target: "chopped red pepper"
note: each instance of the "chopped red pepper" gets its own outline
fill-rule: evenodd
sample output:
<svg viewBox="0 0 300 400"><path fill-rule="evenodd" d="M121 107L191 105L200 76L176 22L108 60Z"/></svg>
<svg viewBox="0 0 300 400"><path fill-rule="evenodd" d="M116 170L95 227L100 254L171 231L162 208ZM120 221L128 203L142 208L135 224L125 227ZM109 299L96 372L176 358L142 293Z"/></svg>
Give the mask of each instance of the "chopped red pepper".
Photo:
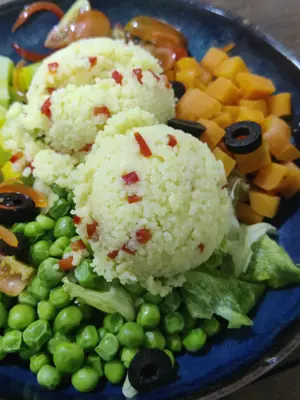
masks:
<svg viewBox="0 0 300 400"><path fill-rule="evenodd" d="M16 154L12 155L12 156L9 161L13 164L14 163L21 159L24 155L22 152L17 152Z"/></svg>
<svg viewBox="0 0 300 400"><path fill-rule="evenodd" d="M50 94L50 95L55 91L57 90L54 88L52 88L48 87L47 90L48 94Z"/></svg>
<svg viewBox="0 0 300 400"><path fill-rule="evenodd" d="M40 61L49 56L52 53L44 54L38 53L27 50L21 47L16 43L12 43L12 46L19 56L27 61L36 62Z"/></svg>
<svg viewBox="0 0 300 400"><path fill-rule="evenodd" d="M81 218L75 215L73 218L73 221L75 225L77 225L81 223Z"/></svg>
<svg viewBox="0 0 300 400"><path fill-rule="evenodd" d="M93 143L89 143L91 144L87 144L79 151L82 152L88 152L92 149Z"/></svg>
<svg viewBox="0 0 300 400"><path fill-rule="evenodd" d="M71 243L71 247L73 251L80 251L85 249L86 247L83 241L82 240L79 240L75 241Z"/></svg>
<svg viewBox="0 0 300 400"><path fill-rule="evenodd" d="M127 245L124 244L121 249L122 251L126 252L126 253L131 255L135 255L136 251L134 250L132 250L125 246Z"/></svg>
<svg viewBox="0 0 300 400"><path fill-rule="evenodd" d="M151 70L153 69L149 69L149 72L155 77L157 81L160 81L160 77Z"/></svg>
<svg viewBox="0 0 300 400"><path fill-rule="evenodd" d="M97 57L88 57L89 63L90 61L90 66L93 67L97 64Z"/></svg>
<svg viewBox="0 0 300 400"><path fill-rule="evenodd" d="M136 232L136 236L138 243L143 244L145 244L151 239L152 235L150 230L148 229L142 229Z"/></svg>
<svg viewBox="0 0 300 400"><path fill-rule="evenodd" d="M51 119L51 115L52 115L50 107L51 107L51 98L49 97L43 104L41 107L41 113L50 119Z"/></svg>
<svg viewBox="0 0 300 400"><path fill-rule="evenodd" d="M123 76L117 71L115 70L112 74L112 78L114 79L116 83L122 85Z"/></svg>
<svg viewBox="0 0 300 400"><path fill-rule="evenodd" d="M127 186L128 185L129 185L137 183L140 180L136 172L134 171L127 174L123 175L122 174L122 178Z"/></svg>
<svg viewBox="0 0 300 400"><path fill-rule="evenodd" d="M129 196L128 197L128 203L130 204L134 203L139 202L142 200L142 197L135 195L131 195Z"/></svg>
<svg viewBox="0 0 300 400"><path fill-rule="evenodd" d="M107 117L108 119L111 115L111 114L109 110L106 106L101 106L103 107L94 107L93 112L94 115L97 116L103 114L105 114Z"/></svg>
<svg viewBox="0 0 300 400"><path fill-rule="evenodd" d="M139 132L135 132L134 135L137 142L140 148L140 152L143 156L147 157L151 157L152 155L152 153L146 142L142 136Z"/></svg>
<svg viewBox="0 0 300 400"><path fill-rule="evenodd" d="M87 229L87 233L90 240L93 236L94 236L97 230L98 223L95 221L94 220L91 224L87 224L86 229Z"/></svg>
<svg viewBox="0 0 300 400"><path fill-rule="evenodd" d="M175 136L170 134L168 134L169 139L168 144L171 147L175 147L177 144L177 140Z"/></svg>
<svg viewBox="0 0 300 400"><path fill-rule="evenodd" d="M62 259L58 262L60 270L66 271L74 269L76 267L73 264L73 258L71 255L70 257L63 259Z"/></svg>
<svg viewBox="0 0 300 400"><path fill-rule="evenodd" d="M142 69L140 68L135 68L134 70L133 68L133 73L136 77L139 83L142 84L143 84L142 79L143 78Z"/></svg>
<svg viewBox="0 0 300 400"><path fill-rule="evenodd" d="M116 258L119 252L118 250L114 250L114 251L108 253L107 256L108 258L112 259L112 260Z"/></svg>
<svg viewBox="0 0 300 400"><path fill-rule="evenodd" d="M206 246L202 243L201 242L198 246L199 249L201 253L204 251L205 247Z"/></svg>
<svg viewBox="0 0 300 400"><path fill-rule="evenodd" d="M48 69L49 73L54 74L57 72L59 65L59 63L55 62L51 63L48 64Z"/></svg>

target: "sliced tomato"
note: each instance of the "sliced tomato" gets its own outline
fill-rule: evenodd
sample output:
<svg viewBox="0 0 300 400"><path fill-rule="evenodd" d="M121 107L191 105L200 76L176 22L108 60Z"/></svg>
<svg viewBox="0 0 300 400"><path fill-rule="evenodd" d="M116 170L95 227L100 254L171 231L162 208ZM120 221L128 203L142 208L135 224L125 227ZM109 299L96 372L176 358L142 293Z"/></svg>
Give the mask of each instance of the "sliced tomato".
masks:
<svg viewBox="0 0 300 400"><path fill-rule="evenodd" d="M12 46L19 56L24 59L31 62L37 62L42 60L49 56L52 53L44 54L38 53L27 50L18 45L15 41L13 44L12 42Z"/></svg>

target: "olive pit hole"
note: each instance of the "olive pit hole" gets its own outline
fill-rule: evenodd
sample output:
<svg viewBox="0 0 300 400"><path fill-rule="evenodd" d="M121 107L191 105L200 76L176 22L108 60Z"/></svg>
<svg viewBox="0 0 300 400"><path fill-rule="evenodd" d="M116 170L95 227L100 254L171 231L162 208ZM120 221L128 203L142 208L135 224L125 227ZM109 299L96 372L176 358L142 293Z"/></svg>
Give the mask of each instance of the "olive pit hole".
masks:
<svg viewBox="0 0 300 400"><path fill-rule="evenodd" d="M146 365L142 367L140 375L141 379L147 381L151 379L153 379L154 375L155 377L157 373L157 367L155 364L151 363L150 364L146 364Z"/></svg>
<svg viewBox="0 0 300 400"><path fill-rule="evenodd" d="M240 140L244 139L250 135L251 133L249 129L245 127L241 127L237 129L232 133L232 137L235 139Z"/></svg>

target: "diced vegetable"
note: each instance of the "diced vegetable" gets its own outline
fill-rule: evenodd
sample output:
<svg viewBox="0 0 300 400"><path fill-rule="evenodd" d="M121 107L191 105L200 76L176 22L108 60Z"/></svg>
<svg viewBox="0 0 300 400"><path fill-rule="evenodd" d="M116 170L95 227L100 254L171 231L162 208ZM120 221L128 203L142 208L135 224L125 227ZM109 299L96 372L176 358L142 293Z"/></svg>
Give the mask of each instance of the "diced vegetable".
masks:
<svg viewBox="0 0 300 400"><path fill-rule="evenodd" d="M218 77L223 77L232 80L234 80L237 74L243 72L248 72L248 69L241 57L237 56L224 60L214 71L214 75Z"/></svg>
<svg viewBox="0 0 300 400"><path fill-rule="evenodd" d="M190 89L195 88L197 83L197 79L194 71L184 70L177 72L175 77L176 79L176 81L183 83L186 89Z"/></svg>
<svg viewBox="0 0 300 400"><path fill-rule="evenodd" d="M243 174L254 172L266 166L271 163L271 159L268 145L264 140L262 144L257 150L247 154L236 154L235 157L239 169Z"/></svg>
<svg viewBox="0 0 300 400"><path fill-rule="evenodd" d="M25 195L31 198L34 202L36 206L37 207L42 208L47 206L46 196L42 193L37 191L30 187L23 184L17 183L12 184L9 182L5 183L5 182L1 185L0 189L0 193L20 193Z"/></svg>
<svg viewBox="0 0 300 400"><path fill-rule="evenodd" d="M14 257L4 256L0 256L0 291L10 296L18 296L21 291L26 287L34 273L34 269L31 267L25 264L15 260Z"/></svg>
<svg viewBox="0 0 300 400"><path fill-rule="evenodd" d="M227 177L229 176L236 164L236 161L218 147L216 147L213 152L214 156L215 154L216 159L222 161L225 171Z"/></svg>
<svg viewBox="0 0 300 400"><path fill-rule="evenodd" d="M280 197L267 193L253 189L252 188L249 192L250 205L253 210L258 214L265 217L272 218L275 216L278 210L280 203Z"/></svg>
<svg viewBox="0 0 300 400"><path fill-rule="evenodd" d="M233 122L235 122L240 112L240 107L238 106L223 106L222 111L230 114Z"/></svg>
<svg viewBox="0 0 300 400"><path fill-rule="evenodd" d="M290 143L291 133L291 129L289 125L284 121L276 116L272 115L266 118L262 126L263 128L263 135L264 139L269 145L270 152L276 159L283 149Z"/></svg>
<svg viewBox="0 0 300 400"><path fill-rule="evenodd" d="M236 215L240 222L249 225L251 225L262 222L262 221L264 217L256 213L248 204L240 202L237 202L236 207Z"/></svg>
<svg viewBox="0 0 300 400"><path fill-rule="evenodd" d="M10 103L9 86L10 83L12 79L12 72L14 67L14 63L7 57L3 56L0 56L0 106L5 107L3 108L8 108Z"/></svg>
<svg viewBox="0 0 300 400"><path fill-rule="evenodd" d="M216 122L203 119L199 119L201 120L197 121L206 127L206 131L201 134L200 139L202 142L206 143L211 150L213 150L225 135L225 130L219 126Z"/></svg>
<svg viewBox="0 0 300 400"><path fill-rule="evenodd" d="M242 96L242 92L233 84L231 80L221 77L219 78L218 78L207 87L206 93L219 101L224 104L230 105L232 104L236 104Z"/></svg>
<svg viewBox="0 0 300 400"><path fill-rule="evenodd" d="M201 68L199 64L194 58L190 57L185 57L176 62L174 67L176 73L182 71L189 71L194 72L196 76L201 76L202 74Z"/></svg>
<svg viewBox="0 0 300 400"><path fill-rule="evenodd" d="M229 58L226 52L220 49L213 47L208 50L208 51L203 58L201 62L201 65L212 74L214 74L214 72L219 65L225 60Z"/></svg>
<svg viewBox="0 0 300 400"><path fill-rule="evenodd" d="M200 64L198 64L201 71L201 76L200 78L203 83L207 86L213 79L213 77L211 73Z"/></svg>
<svg viewBox="0 0 300 400"><path fill-rule="evenodd" d="M221 113L217 113L212 119L213 121L217 123L220 127L225 128L232 124L233 122L231 115L227 112L219 112Z"/></svg>
<svg viewBox="0 0 300 400"><path fill-rule="evenodd" d="M258 100L253 100L241 99L239 103L240 107L245 107L249 109L252 109L261 111L263 113L264 117L267 117L268 113L267 103L266 100L262 99Z"/></svg>
<svg viewBox="0 0 300 400"><path fill-rule="evenodd" d="M286 167L277 163L272 163L267 166L259 170L253 181L256 186L267 191L276 191L281 184L288 173L288 171Z"/></svg>
<svg viewBox="0 0 300 400"><path fill-rule="evenodd" d="M197 121L201 118L208 119L217 113L221 111L221 103L212 97L198 89L189 89L179 101L177 104L177 118L184 119L193 121Z"/></svg>
<svg viewBox="0 0 300 400"><path fill-rule="evenodd" d="M290 198L300 191L300 170L294 163L290 162L283 164L287 169L287 174L285 178L277 190L282 196L288 199Z"/></svg>
<svg viewBox="0 0 300 400"><path fill-rule="evenodd" d="M258 123L260 125L263 123L264 119L264 114L260 111L255 109L251 109L246 107L240 107L240 111L238 116L236 120L236 122L246 121L250 121Z"/></svg>
<svg viewBox="0 0 300 400"><path fill-rule="evenodd" d="M272 96L268 99L268 102L269 114L275 115L279 117L290 116L292 112L291 101L291 93L285 92L287 93L282 93Z"/></svg>
<svg viewBox="0 0 300 400"><path fill-rule="evenodd" d="M300 158L300 152L293 144L289 143L277 154L277 160L286 162L293 161Z"/></svg>
<svg viewBox="0 0 300 400"><path fill-rule="evenodd" d="M236 75L236 81L243 92L245 99L258 99L265 98L273 94L276 89L273 83L270 79L257 75L249 73L243 72Z"/></svg>

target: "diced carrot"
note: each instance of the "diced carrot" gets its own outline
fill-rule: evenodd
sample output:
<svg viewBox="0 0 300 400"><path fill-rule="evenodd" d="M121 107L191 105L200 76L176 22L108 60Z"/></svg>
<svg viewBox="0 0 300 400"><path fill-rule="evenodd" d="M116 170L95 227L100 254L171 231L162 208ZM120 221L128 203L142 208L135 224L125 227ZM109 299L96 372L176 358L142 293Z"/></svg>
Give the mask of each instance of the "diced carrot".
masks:
<svg viewBox="0 0 300 400"><path fill-rule="evenodd" d="M280 185L283 181L288 172L287 168L283 165L276 163L272 163L267 166L259 170L253 181L256 186L267 191L275 191Z"/></svg>
<svg viewBox="0 0 300 400"><path fill-rule="evenodd" d="M246 107L240 107L240 112L236 120L236 122L246 121L250 121L255 122L261 125L263 122L265 118L264 119L264 114L260 111L255 109L251 109Z"/></svg>
<svg viewBox="0 0 300 400"><path fill-rule="evenodd" d="M238 220L242 223L249 225L251 225L262 222L263 218L264 217L260 215L255 212L248 204L240 202L237 202L236 207L236 212Z"/></svg>
<svg viewBox="0 0 300 400"><path fill-rule="evenodd" d="M242 58L238 56L237 56L224 60L214 71L214 75L218 77L223 77L232 80L234 80L237 74L243 72L248 72L248 69Z"/></svg>
<svg viewBox="0 0 300 400"><path fill-rule="evenodd" d="M169 81L175 80L176 78L176 74L174 69L170 69L166 71L165 70L165 74Z"/></svg>
<svg viewBox="0 0 300 400"><path fill-rule="evenodd" d="M245 99L258 99L265 98L273 94L276 89L273 83L270 79L257 75L245 72L243 72L236 75L236 81L243 92Z"/></svg>
<svg viewBox="0 0 300 400"><path fill-rule="evenodd" d="M229 58L226 52L220 49L213 47L211 47L208 51L203 58L201 62L201 65L211 73L213 74L216 68L225 60Z"/></svg>
<svg viewBox="0 0 300 400"><path fill-rule="evenodd" d="M252 189L249 192L250 206L256 213L262 216L270 218L273 218L276 214L278 210L280 203L280 197L264 192Z"/></svg>
<svg viewBox="0 0 300 400"><path fill-rule="evenodd" d="M198 89L189 89L178 102L176 108L178 118L194 121L196 121L201 118L208 119L217 113L221 111L221 105L218 101L207 94Z"/></svg>
<svg viewBox="0 0 300 400"><path fill-rule="evenodd" d="M273 156L277 158L285 147L290 143L291 133L291 129L287 123L281 119L276 116L272 115L266 118L262 126L263 130L263 135L264 139L269 145L270 152Z"/></svg>
<svg viewBox="0 0 300 400"><path fill-rule="evenodd" d="M212 83L213 78L212 74L205 68L199 63L199 67L201 71L201 76L200 78L203 83L207 86L211 81Z"/></svg>
<svg viewBox="0 0 300 400"><path fill-rule="evenodd" d="M231 115L227 112L221 112L217 114L212 118L213 121L217 123L220 127L225 128L227 127L233 123Z"/></svg>
<svg viewBox="0 0 300 400"><path fill-rule="evenodd" d="M288 172L287 175L281 184L277 189L277 192L281 194L284 197L288 199L290 198L300 191L300 170L293 162L289 162L284 164L283 164L287 169Z"/></svg>
<svg viewBox="0 0 300 400"><path fill-rule="evenodd" d="M183 83L186 89L186 90L195 88L196 86L196 80L195 71L183 70L176 73L176 81Z"/></svg>
<svg viewBox="0 0 300 400"><path fill-rule="evenodd" d="M264 140L262 144L257 150L247 154L235 154L235 158L237 163L238 168L241 172L245 174L249 173L254 172L270 164L271 160L268 144Z"/></svg>
<svg viewBox="0 0 300 400"><path fill-rule="evenodd" d="M189 57L185 57L176 62L174 67L175 69L176 74L177 73L181 71L193 71L196 76L201 76L202 74L199 64L195 59L196 58Z"/></svg>
<svg viewBox="0 0 300 400"><path fill-rule="evenodd" d="M225 135L225 130L219 126L216 122L203 119L200 119L197 121L206 127L206 131L201 134L200 139L202 142L206 143L211 150L213 150Z"/></svg>
<svg viewBox="0 0 300 400"><path fill-rule="evenodd" d="M267 117L268 113L267 103L265 99L255 100L240 99L239 104L242 107L247 107L247 108L261 111L263 113L264 117Z"/></svg>
<svg viewBox="0 0 300 400"><path fill-rule="evenodd" d="M214 154L216 159L220 161L222 161L227 178L228 177L232 171L236 164L236 162L233 158L229 157L226 153L221 150L220 147L216 147L213 151L213 155Z"/></svg>
<svg viewBox="0 0 300 400"><path fill-rule="evenodd" d="M281 150L281 152L276 156L277 160L286 162L293 161L300 158L300 152L293 144L289 143Z"/></svg>
<svg viewBox="0 0 300 400"><path fill-rule="evenodd" d="M290 116L292 112L291 99L291 93L285 92L287 93L282 93L272 96L268 99L269 114L275 115L279 117L288 116Z"/></svg>
<svg viewBox="0 0 300 400"><path fill-rule="evenodd" d="M232 118L232 121L236 121L237 118L239 113L240 113L240 107L236 106L223 106L222 111L226 112L230 114Z"/></svg>
<svg viewBox="0 0 300 400"><path fill-rule="evenodd" d="M242 92L233 84L231 80L221 77L219 78L218 78L207 87L206 93L222 103L227 105L236 104L242 96Z"/></svg>
<svg viewBox="0 0 300 400"><path fill-rule="evenodd" d="M229 156L229 157L234 158L234 155L229 151L225 145L223 140L222 140L218 143L218 147L225 153Z"/></svg>
<svg viewBox="0 0 300 400"><path fill-rule="evenodd" d="M196 77L195 80L195 85L194 87L202 91L203 92L205 92L207 87L206 87L205 83L201 80L201 77Z"/></svg>

